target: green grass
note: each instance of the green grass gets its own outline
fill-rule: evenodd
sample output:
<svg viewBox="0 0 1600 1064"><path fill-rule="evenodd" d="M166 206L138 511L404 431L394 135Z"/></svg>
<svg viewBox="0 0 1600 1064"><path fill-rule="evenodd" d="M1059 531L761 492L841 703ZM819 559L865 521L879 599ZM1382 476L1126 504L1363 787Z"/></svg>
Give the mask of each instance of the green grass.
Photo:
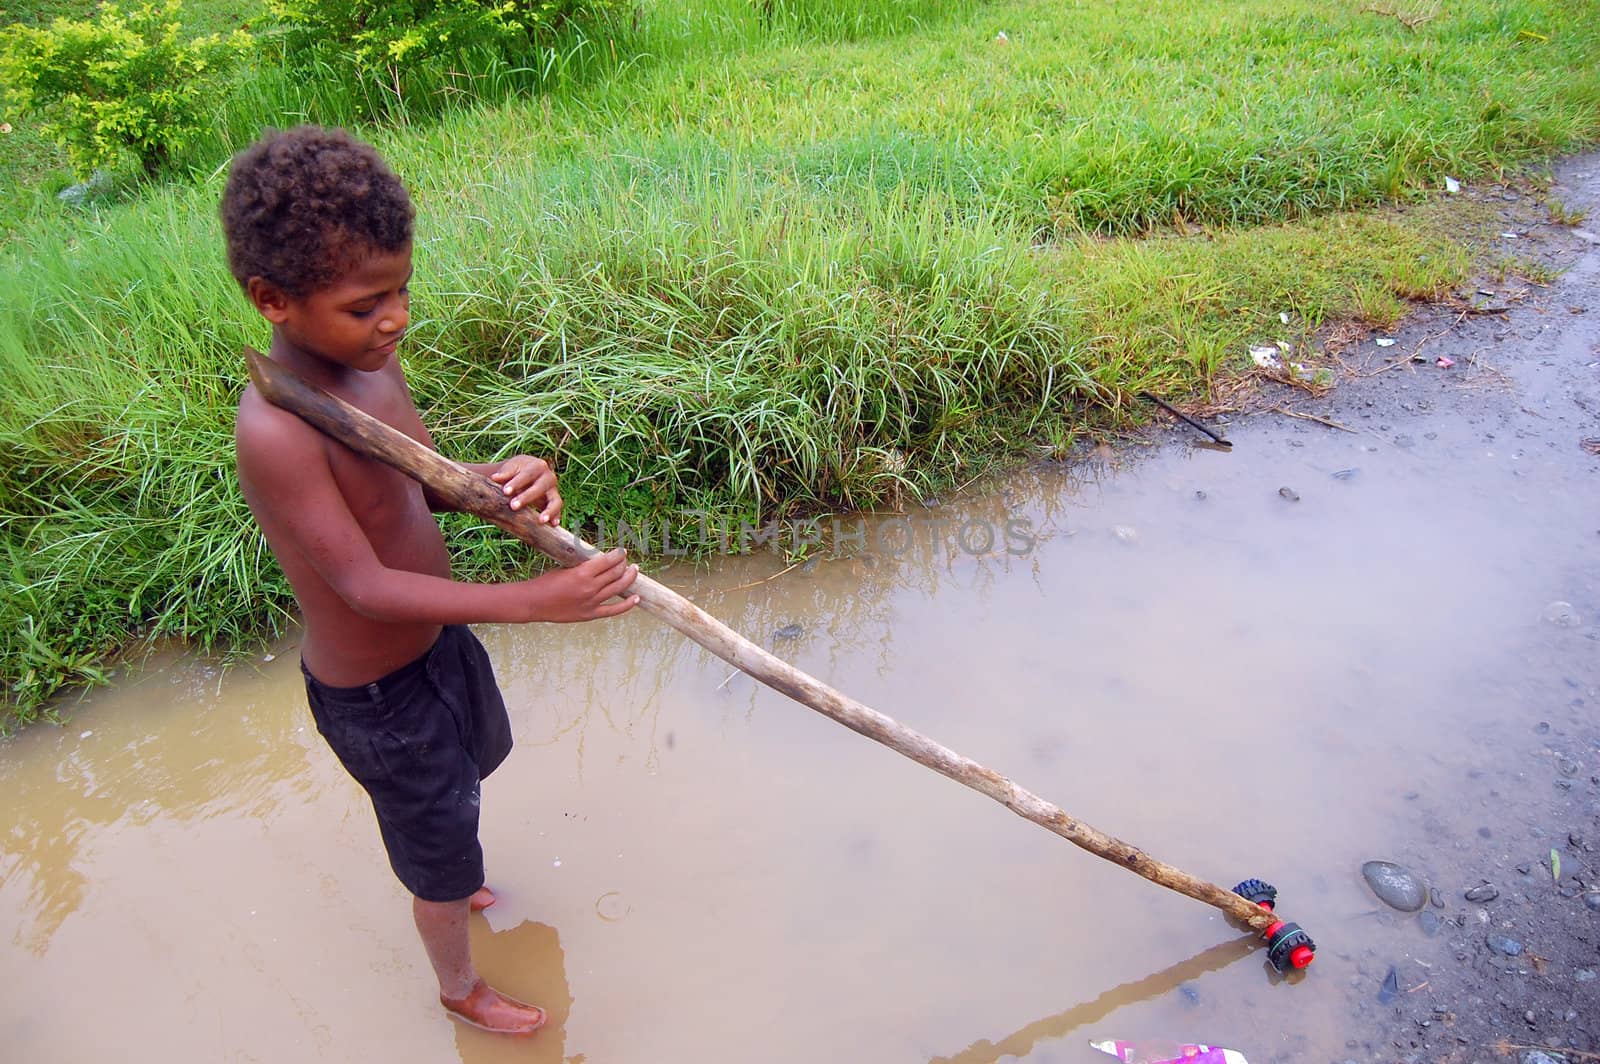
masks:
<svg viewBox="0 0 1600 1064"><path fill-rule="evenodd" d="M1132 394L1201 395L1253 340L1300 339L1318 324L1360 314L1379 319L1465 275L1465 256L1416 210L1401 219L1355 209L1420 197L1446 174L1472 180L1591 141L1600 133L1600 5L1457 3L1415 31L1350 5L1159 3L1137 18L1107 3L886 4L866 21L847 3L776 4L771 20L742 0L656 6L629 36L551 52L573 75L542 80L488 67L473 95L507 102L450 108L437 80L387 126L364 128L413 188L420 207L415 322L406 360L417 398L448 454L485 459L518 450L557 454L572 520L639 518L691 507L756 520L790 510L863 507L964 479L998 461L1060 448L1087 428L1139 417ZM131 203L69 213L43 202L0 250L0 576L0 668L20 722L61 685L88 681L104 656L149 632L229 645L283 625L293 605L238 496L231 472L231 416L242 381L238 347L268 339L225 273L214 216L223 159L252 136L263 114L339 115L350 92L276 76L235 97L180 182L140 191ZM522 550L451 521L461 572L491 576L527 565Z"/></svg>

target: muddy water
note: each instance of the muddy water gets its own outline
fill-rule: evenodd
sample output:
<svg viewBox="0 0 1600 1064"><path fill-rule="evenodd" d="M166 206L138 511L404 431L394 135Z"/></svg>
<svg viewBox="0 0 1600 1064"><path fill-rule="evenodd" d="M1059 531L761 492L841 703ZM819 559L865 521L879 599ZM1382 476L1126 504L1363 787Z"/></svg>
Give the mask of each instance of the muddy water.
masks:
<svg viewBox="0 0 1600 1064"><path fill-rule="evenodd" d="M453 1026L433 1007L430 975L364 802L308 724L292 641L250 668L175 659L72 707L66 728L37 727L1 745L0 1040L6 1060L781 1062L1092 1061L1088 1037L1200 1039L1243 1049L1255 1060L1342 1057L1351 985L1372 946L1416 931L1381 915L1356 870L1369 857L1406 858L1419 831L1468 834L1489 801L1472 780L1507 721L1537 721L1564 703L1562 663L1592 660L1598 566L1590 474L1555 422L1491 439L1483 422L1439 418L1350 434L1272 419L1238 427L1232 454L1170 446L1146 455L1035 469L844 546L863 553L789 570L768 554L667 571L663 579L813 673L1168 861L1222 883L1268 877L1323 948L1304 980L1270 979L1261 953L1210 910L1108 866L977 796L759 687L640 613L603 625L483 630L511 705L519 749L485 787L483 841L501 901L473 930L482 968L505 989L545 1004L556 1022L531 1042L512 1043ZM1551 600L1572 601L1584 623L1564 629L1542 619Z"/></svg>

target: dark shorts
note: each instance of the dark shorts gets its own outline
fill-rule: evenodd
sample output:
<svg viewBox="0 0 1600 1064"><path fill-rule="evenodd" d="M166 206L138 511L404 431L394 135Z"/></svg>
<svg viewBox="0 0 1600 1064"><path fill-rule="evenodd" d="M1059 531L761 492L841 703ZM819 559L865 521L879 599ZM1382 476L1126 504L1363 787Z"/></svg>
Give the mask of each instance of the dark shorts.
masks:
<svg viewBox="0 0 1600 1064"><path fill-rule="evenodd" d="M426 655L371 684L347 688L326 686L304 669L308 700L316 725L341 762L369 794L393 871L407 890L426 901L453 901L468 897L484 884L483 854L478 839L480 784L512 750L510 722L485 649L465 626L447 626Z"/></svg>

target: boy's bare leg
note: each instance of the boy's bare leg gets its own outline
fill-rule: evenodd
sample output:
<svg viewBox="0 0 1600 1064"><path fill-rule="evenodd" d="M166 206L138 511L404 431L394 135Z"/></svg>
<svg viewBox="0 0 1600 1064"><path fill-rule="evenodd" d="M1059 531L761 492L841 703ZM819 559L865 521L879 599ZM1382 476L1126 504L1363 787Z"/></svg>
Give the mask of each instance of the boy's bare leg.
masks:
<svg viewBox="0 0 1600 1064"><path fill-rule="evenodd" d="M414 897L413 906L415 923L439 982L441 1004L458 1019L487 1030L510 1034L529 1034L543 1026L546 1020L545 1010L515 1000L487 986L472 965L468 932L468 918L472 897L450 902L430 902Z"/></svg>

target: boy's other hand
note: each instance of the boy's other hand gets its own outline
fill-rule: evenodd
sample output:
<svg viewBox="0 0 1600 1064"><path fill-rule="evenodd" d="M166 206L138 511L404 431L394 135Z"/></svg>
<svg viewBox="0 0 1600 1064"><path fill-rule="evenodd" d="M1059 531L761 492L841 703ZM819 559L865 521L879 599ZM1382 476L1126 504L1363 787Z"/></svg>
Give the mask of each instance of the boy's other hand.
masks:
<svg viewBox="0 0 1600 1064"><path fill-rule="evenodd" d="M489 475L490 479L501 486L513 510L519 510L527 506L536 505L540 507L538 518L543 523L558 525L563 502L556 488L556 476L549 463L542 459L519 454L502 461Z"/></svg>
<svg viewBox="0 0 1600 1064"><path fill-rule="evenodd" d="M625 593L638 576L638 566L627 563L625 550L617 548L593 557L573 568L550 571L530 581L542 591L532 620L565 623L613 617L632 609L640 601L637 595L623 597L614 601L608 601Z"/></svg>

